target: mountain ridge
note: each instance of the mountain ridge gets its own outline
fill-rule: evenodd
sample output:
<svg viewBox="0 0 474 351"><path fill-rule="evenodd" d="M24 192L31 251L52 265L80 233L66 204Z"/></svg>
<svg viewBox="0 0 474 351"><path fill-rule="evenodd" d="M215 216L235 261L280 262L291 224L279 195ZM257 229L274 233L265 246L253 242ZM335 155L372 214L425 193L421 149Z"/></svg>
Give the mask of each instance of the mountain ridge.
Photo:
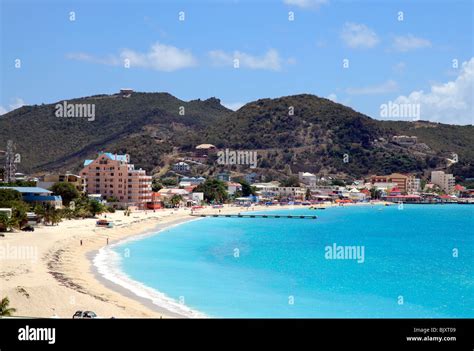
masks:
<svg viewBox="0 0 474 351"><path fill-rule="evenodd" d="M70 104L95 104L96 118L90 122L83 118L57 118L54 113L55 103L21 107L0 117L0 149L11 139L22 157L19 171L34 173L64 170L76 171L80 169L83 160L92 157L100 150L129 154L136 165L150 171L166 166L176 157L191 152L197 144L211 143L220 148L260 150L258 169L264 173L285 174L305 170L323 174L337 174L358 176L396 171L422 174L430 169L443 168L449 155L455 153L460 160L449 169L459 176L473 177L474 153L471 149L474 142L474 126L459 126L423 121L412 122L376 120L339 103L309 94L302 94L273 98L265 98L247 103L236 111L228 110L217 97L184 101L168 93L147 93L135 92L126 98L119 94L102 94L66 100ZM394 135L417 135L419 148L403 147L391 141ZM349 161L344 162L344 155L348 155ZM208 165L218 171L217 165Z"/></svg>

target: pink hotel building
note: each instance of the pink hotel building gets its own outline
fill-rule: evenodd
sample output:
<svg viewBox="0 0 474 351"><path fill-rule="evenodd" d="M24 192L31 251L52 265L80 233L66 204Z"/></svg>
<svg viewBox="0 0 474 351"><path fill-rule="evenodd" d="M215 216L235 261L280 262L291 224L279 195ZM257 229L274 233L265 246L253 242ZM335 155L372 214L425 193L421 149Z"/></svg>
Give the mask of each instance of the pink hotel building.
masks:
<svg viewBox="0 0 474 351"><path fill-rule="evenodd" d="M144 209L147 202L152 202L152 191L151 187L152 181L152 177L146 175L146 171L141 169L136 170L133 164L129 164L129 155L120 155L109 153L99 153L99 156L94 160L85 160L84 167L80 174L86 181L86 190L88 194L100 194L106 199L114 197L121 203L129 205L134 205Z"/></svg>

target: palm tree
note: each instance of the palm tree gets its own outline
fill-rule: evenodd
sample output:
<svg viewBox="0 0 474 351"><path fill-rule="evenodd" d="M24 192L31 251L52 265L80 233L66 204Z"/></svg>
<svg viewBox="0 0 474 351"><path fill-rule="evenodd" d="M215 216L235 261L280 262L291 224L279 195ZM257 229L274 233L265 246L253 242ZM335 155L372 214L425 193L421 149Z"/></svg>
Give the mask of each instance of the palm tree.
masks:
<svg viewBox="0 0 474 351"><path fill-rule="evenodd" d="M170 201L174 208L175 207L180 204L183 199L181 195L173 195L173 196L170 200Z"/></svg>
<svg viewBox="0 0 474 351"><path fill-rule="evenodd" d="M0 317L12 316L12 314L16 312L16 309L14 308L8 308L10 302L8 298L9 297L4 297L0 302Z"/></svg>
<svg viewBox="0 0 474 351"><path fill-rule="evenodd" d="M20 223L19 219L15 217L12 217L8 219L7 223L7 227L10 228L20 228Z"/></svg>
<svg viewBox="0 0 474 351"><path fill-rule="evenodd" d="M54 225L62 221L60 220L62 219L59 211L55 209L53 209L50 219L52 225Z"/></svg>
<svg viewBox="0 0 474 351"><path fill-rule="evenodd" d="M0 212L0 231L7 231L8 227L8 224L9 218L6 213Z"/></svg>

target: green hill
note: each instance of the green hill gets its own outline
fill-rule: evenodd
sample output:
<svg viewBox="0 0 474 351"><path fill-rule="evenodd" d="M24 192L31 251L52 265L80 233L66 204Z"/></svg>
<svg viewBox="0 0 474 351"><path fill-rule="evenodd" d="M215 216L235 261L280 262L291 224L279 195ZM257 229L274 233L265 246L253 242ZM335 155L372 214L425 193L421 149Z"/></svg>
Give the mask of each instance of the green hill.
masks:
<svg viewBox="0 0 474 351"><path fill-rule="evenodd" d="M450 168L458 175L474 177L474 126L456 126L425 122L398 122L374 120L345 106L329 100L306 94L272 99L263 99L247 104L235 112L226 108L215 98L185 102L165 93L134 93L130 98L124 98L119 95L101 95L69 100L68 103L95 104L95 121L89 121L85 118L59 118L55 116L55 104L25 106L0 117L0 149L10 140L14 141L23 160L18 169L26 173L59 170L79 170L84 159L94 157L101 150L122 153L130 153L133 163L148 170L162 166L174 155L192 150L199 143L211 143L221 148L257 150L259 157L258 167L260 171L278 174L305 170L325 174L351 175L357 177L373 173L414 172L421 174L425 171L436 168L443 168L453 153L458 154L459 162ZM418 136L418 144L414 147L401 146L391 141L394 135Z"/></svg>

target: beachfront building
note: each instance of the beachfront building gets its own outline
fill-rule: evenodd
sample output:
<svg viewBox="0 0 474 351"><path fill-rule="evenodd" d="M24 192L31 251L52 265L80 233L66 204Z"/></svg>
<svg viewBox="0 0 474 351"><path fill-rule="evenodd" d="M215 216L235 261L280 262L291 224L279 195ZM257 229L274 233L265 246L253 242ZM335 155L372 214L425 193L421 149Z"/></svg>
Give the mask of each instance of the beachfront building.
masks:
<svg viewBox="0 0 474 351"><path fill-rule="evenodd" d="M353 201L357 202L361 202L366 201L367 197L366 193L358 190L359 189L353 188L348 191L347 197Z"/></svg>
<svg viewBox="0 0 474 351"><path fill-rule="evenodd" d="M409 177L407 185L407 193L410 194L416 194L420 192L421 190L421 180L418 178L413 177Z"/></svg>
<svg viewBox="0 0 474 351"><path fill-rule="evenodd" d="M370 181L372 184L389 183L395 183L402 193L408 193L412 191L418 186L419 187L420 182L412 175L407 175L399 173L391 173L393 174L383 176L375 175L370 177Z"/></svg>
<svg viewBox="0 0 474 351"><path fill-rule="evenodd" d="M201 205L204 201L204 193L202 192L193 192L189 194L193 205Z"/></svg>
<svg viewBox="0 0 474 351"><path fill-rule="evenodd" d="M106 199L114 198L115 201L124 206L136 206L139 208L145 208L147 202L152 201L152 192L151 187L152 181L152 177L146 175L146 171L141 169L135 169L134 165L129 163L130 161L129 155L120 155L109 153L100 153L95 160L85 160L84 167L80 174L86 181L86 191L90 194L100 194Z"/></svg>
<svg viewBox="0 0 474 351"><path fill-rule="evenodd" d="M187 206L200 205L204 200L204 192L192 192L192 187L184 189L180 188L165 188L161 189L158 193L161 201L164 202L169 202L173 196L181 196L182 200L181 203Z"/></svg>
<svg viewBox="0 0 474 351"><path fill-rule="evenodd" d="M313 174L308 172L299 172L298 175L299 181L304 184L307 185L312 188L316 187L317 182L317 178L316 175Z"/></svg>
<svg viewBox="0 0 474 351"><path fill-rule="evenodd" d="M23 201L24 201L34 206L35 205L50 206L54 208L62 208L62 200L61 196L52 195L52 192L46 189L38 187L0 187L0 189L11 189L17 191L21 194Z"/></svg>
<svg viewBox="0 0 474 351"><path fill-rule="evenodd" d="M229 195L233 195L238 191L242 191L242 186L240 183L232 182L227 182L227 191Z"/></svg>
<svg viewBox="0 0 474 351"><path fill-rule="evenodd" d="M445 172L441 171L432 171L431 174L431 183L438 185L441 189L447 193L451 193L454 192L455 180L454 176L451 174L446 174Z"/></svg>
<svg viewBox="0 0 474 351"><path fill-rule="evenodd" d="M37 182L37 186L43 188L48 189L52 187L55 183L60 182L65 182L74 185L77 190L81 193L85 193L86 189L86 180L82 177L78 175L71 174L66 172L65 174L51 174L45 175L42 179Z"/></svg>
<svg viewBox="0 0 474 351"><path fill-rule="evenodd" d="M173 168L172 166L173 171L180 173L186 173L190 171L190 165L184 162L179 162L175 164L174 163Z"/></svg>
<svg viewBox="0 0 474 351"><path fill-rule="evenodd" d="M149 209L154 210L163 208L163 200L160 193L158 192L152 192L151 201L146 204L146 207Z"/></svg>
<svg viewBox="0 0 474 351"><path fill-rule="evenodd" d="M175 195L184 196L185 196L189 195L189 191L185 189L177 188L163 188L158 191L158 192L162 198L167 199L169 199Z"/></svg>
<svg viewBox="0 0 474 351"><path fill-rule="evenodd" d="M256 187L258 195L265 199L279 198L291 200L304 200L306 193L307 188L297 187L283 187L277 182L271 182L267 183L257 183L252 186Z"/></svg>

